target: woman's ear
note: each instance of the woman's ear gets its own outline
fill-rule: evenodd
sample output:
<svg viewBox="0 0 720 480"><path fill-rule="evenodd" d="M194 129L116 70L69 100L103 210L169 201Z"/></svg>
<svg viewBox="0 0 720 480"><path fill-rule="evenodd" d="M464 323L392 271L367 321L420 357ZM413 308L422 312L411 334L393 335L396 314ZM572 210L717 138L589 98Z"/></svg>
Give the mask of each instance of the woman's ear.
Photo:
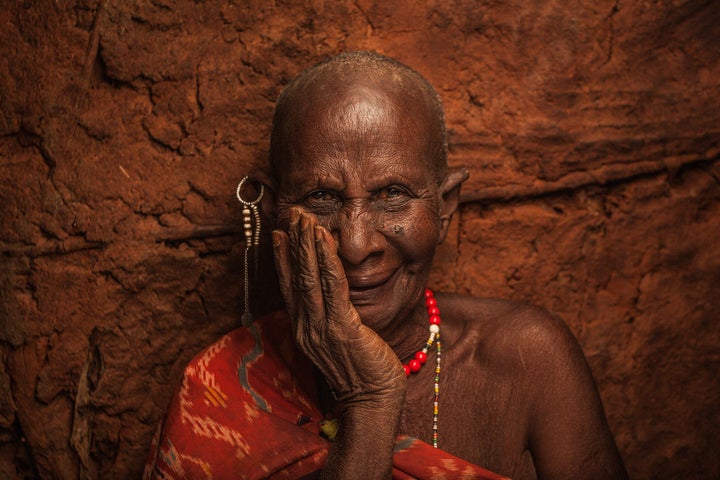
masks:
<svg viewBox="0 0 720 480"><path fill-rule="evenodd" d="M462 183L469 178L469 172L463 168L451 169L440 187L440 203L439 207L440 219L440 232L438 240L438 244L444 241L448 232L452 216L457 209L459 204L459 196Z"/></svg>
<svg viewBox="0 0 720 480"><path fill-rule="evenodd" d="M264 216L269 219L272 225L274 225L276 220L277 183L271 174L262 170L257 170L248 174L248 179L258 193L258 195L262 186L263 194L259 204L261 210Z"/></svg>

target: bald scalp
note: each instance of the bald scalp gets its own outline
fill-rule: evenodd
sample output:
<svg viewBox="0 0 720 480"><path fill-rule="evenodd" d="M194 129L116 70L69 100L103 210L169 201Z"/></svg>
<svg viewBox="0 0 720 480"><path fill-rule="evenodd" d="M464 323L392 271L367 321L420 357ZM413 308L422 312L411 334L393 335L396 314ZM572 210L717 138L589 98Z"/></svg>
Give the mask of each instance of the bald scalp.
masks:
<svg viewBox="0 0 720 480"><path fill-rule="evenodd" d="M439 182L443 181L447 173L447 137L443 107L439 96L427 80L414 70L395 60L373 52L359 51L340 54L329 58L305 70L288 84L277 99L273 118L270 142L270 163L273 176L279 180L288 153L287 148L294 130L292 126L301 121L310 109L326 100L328 92L334 89L352 89L354 85L365 83L380 84L388 94L421 107L421 121L429 122L430 166Z"/></svg>

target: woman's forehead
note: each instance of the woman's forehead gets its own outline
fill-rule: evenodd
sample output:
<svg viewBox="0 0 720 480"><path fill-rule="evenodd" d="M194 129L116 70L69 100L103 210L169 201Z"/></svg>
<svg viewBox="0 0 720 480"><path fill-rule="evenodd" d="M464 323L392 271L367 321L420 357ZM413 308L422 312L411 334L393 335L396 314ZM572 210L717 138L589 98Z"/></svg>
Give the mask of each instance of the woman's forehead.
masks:
<svg viewBox="0 0 720 480"><path fill-rule="evenodd" d="M374 176L386 171L423 181L428 170L435 173L439 170L436 165L439 148L438 119L428 103L419 98L418 92L399 89L397 84L389 84L360 78L327 85L327 90L304 91L307 95L294 98L287 103L281 127L276 130L275 171L280 180L298 182L324 175L347 176L356 171L365 177Z"/></svg>
<svg viewBox="0 0 720 480"><path fill-rule="evenodd" d="M358 116L349 115L342 118L327 117L321 121L307 123L290 139L280 159L283 165L279 172L289 180L302 183L323 177L332 178L339 182L349 181L353 177L364 179L399 178L408 182L425 182L427 174L437 170L432 167L435 151L427 132L404 117L392 114L387 115L361 110Z"/></svg>
<svg viewBox="0 0 720 480"><path fill-rule="evenodd" d="M432 179L432 169L428 168L429 159L425 156L405 154L401 152L372 152L366 155L354 155L336 151L323 154L293 157L281 171L284 180L291 184L299 185L303 184L336 183L343 184L357 180L363 183L374 184L389 181L404 183L425 183Z"/></svg>
<svg viewBox="0 0 720 480"><path fill-rule="evenodd" d="M409 143L400 138L380 139L371 135L359 135L355 141L327 141L319 140L307 146L304 141L299 148L288 149L282 157L282 166L278 170L280 188L300 187L305 188L316 187L322 185L340 190L351 184L363 184L370 190L397 183L418 188L437 183L439 179L435 178L437 170L434 166L433 150L427 147L425 142Z"/></svg>

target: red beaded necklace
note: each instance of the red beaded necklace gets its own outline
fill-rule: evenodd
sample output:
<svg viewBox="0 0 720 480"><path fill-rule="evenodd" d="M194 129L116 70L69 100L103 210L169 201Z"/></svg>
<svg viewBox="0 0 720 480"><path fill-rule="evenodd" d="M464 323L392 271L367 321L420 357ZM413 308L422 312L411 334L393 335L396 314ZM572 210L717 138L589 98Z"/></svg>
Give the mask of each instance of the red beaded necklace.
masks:
<svg viewBox="0 0 720 480"><path fill-rule="evenodd" d="M418 372L427 360L427 353L434 342L436 345L436 363L434 383L433 427L433 435L432 444L436 449L438 446L438 423L439 401L439 382L441 366L441 358L440 325L441 321L440 316L440 311L433 293L430 289L425 289L425 302L429 319L429 337L424 347L415 353L414 357L409 362L403 366L407 378L413 373Z"/></svg>

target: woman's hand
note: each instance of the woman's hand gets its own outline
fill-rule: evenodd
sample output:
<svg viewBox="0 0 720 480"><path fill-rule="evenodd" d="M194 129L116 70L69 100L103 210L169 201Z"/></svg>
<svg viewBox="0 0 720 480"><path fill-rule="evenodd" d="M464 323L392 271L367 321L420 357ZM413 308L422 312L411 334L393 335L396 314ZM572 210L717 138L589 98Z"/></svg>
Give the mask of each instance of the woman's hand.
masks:
<svg viewBox="0 0 720 480"><path fill-rule="evenodd" d="M357 311L349 300L349 288L333 237L325 228L319 226L316 217L294 206L290 211L288 232L273 231L274 253L281 291L292 320L296 344L311 360L325 377L341 406L341 427L329 452L321 478L356 479L389 478L392 467L393 449L407 384L401 363L392 350L380 336L362 323Z"/></svg>
<svg viewBox="0 0 720 480"><path fill-rule="evenodd" d="M326 229L319 225L315 216L293 206L290 210L288 233L277 230L273 232L274 253L281 291L293 323L296 343L324 375L338 400L344 405L359 404L392 405L399 409L403 402L406 382L401 363L392 350L380 336L362 323L358 313L349 299L349 288L333 237Z"/></svg>

